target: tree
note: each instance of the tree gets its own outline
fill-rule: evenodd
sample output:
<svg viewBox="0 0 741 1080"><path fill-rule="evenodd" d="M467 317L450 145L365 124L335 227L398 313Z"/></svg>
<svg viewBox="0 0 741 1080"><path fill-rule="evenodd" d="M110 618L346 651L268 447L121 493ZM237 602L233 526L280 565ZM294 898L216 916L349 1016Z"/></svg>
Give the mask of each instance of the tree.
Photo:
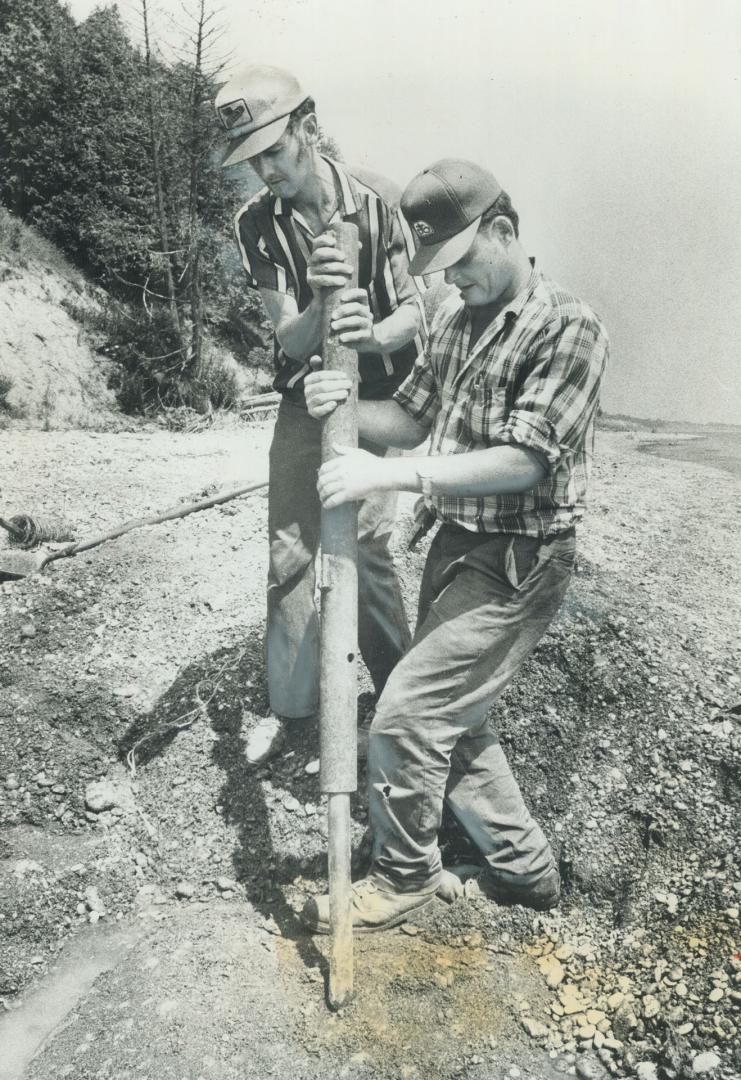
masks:
<svg viewBox="0 0 741 1080"><path fill-rule="evenodd" d="M65 101L69 84L75 29L71 15L55 0L3 0L0 10L0 199L19 216L25 218L48 194L49 160L55 156L59 138L58 119L60 107Z"/></svg>
<svg viewBox="0 0 741 1080"><path fill-rule="evenodd" d="M161 131L159 121L160 112L158 108L159 84L158 74L153 63L150 43L149 20L147 0L141 0L145 53L147 96L151 157L162 257L164 266L168 301L174 331L180 339L181 332L172 267L168 224L165 206L162 169L160 155Z"/></svg>

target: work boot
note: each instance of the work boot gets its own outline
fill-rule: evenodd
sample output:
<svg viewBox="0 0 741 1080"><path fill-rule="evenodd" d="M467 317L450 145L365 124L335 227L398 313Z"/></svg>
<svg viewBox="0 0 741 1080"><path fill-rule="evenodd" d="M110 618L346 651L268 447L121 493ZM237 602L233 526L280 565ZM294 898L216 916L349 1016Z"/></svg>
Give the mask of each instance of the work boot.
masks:
<svg viewBox="0 0 741 1080"><path fill-rule="evenodd" d="M484 894L502 905L518 904L539 911L550 910L558 906L560 898L560 876L557 868L553 866L549 871L533 883L527 882L521 883L510 880L506 881L488 875L481 887Z"/></svg>
<svg viewBox="0 0 741 1080"><path fill-rule="evenodd" d="M365 877L352 885L352 920L354 932L368 933L386 930L406 921L409 916L427 905L434 899L434 892L395 892L389 886L372 877ZM325 895L307 900L302 912L302 919L313 933L330 933L329 910L329 895Z"/></svg>
<svg viewBox="0 0 741 1080"><path fill-rule="evenodd" d="M256 767L278 754L282 748L286 738L283 724L279 717L271 715L260 719L247 738L245 748L245 757L248 764Z"/></svg>
<svg viewBox="0 0 741 1080"><path fill-rule="evenodd" d="M526 882L521 883L492 878L483 868L467 865L463 865L443 870L437 892L438 897L449 903L461 898L468 899L483 896L502 905L518 904L539 911L550 910L558 905L560 897L560 880L558 871L554 866L534 883Z"/></svg>

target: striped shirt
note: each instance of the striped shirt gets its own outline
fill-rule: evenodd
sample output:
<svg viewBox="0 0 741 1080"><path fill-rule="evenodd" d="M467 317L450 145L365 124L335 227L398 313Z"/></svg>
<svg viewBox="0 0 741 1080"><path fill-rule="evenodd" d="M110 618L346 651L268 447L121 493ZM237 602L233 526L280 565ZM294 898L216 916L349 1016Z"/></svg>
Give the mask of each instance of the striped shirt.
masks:
<svg viewBox="0 0 741 1080"><path fill-rule="evenodd" d="M600 385L608 355L608 339L602 323L589 307L534 269L525 288L486 328L473 347L469 348L471 319L457 291L442 303L434 319L425 355L394 397L413 418L430 430L430 455L449 455L505 444L519 445L537 451L549 470L542 482L524 493L480 497L432 496L438 518L474 531L543 537L561 532L581 520L584 511Z"/></svg>
<svg viewBox="0 0 741 1080"><path fill-rule="evenodd" d="M325 157L333 172L339 208L332 220L339 218L353 222L358 226L360 242L358 284L367 290L374 321L384 320L404 303L418 304L422 318L420 333L404 347L389 354L359 353L360 397L378 399L390 397L411 370L417 357L424 349L426 330L419 287L407 271L415 248L409 227L398 208L400 193L389 181L363 170L350 170ZM235 216L235 230L250 287L270 289L294 297L300 313L311 303L312 293L307 283L307 262L310 257L313 231L289 200L272 195L267 187L257 193ZM292 359L285 354L276 338L274 345L276 373L274 388L295 401L303 403L303 380L309 369L308 362Z"/></svg>

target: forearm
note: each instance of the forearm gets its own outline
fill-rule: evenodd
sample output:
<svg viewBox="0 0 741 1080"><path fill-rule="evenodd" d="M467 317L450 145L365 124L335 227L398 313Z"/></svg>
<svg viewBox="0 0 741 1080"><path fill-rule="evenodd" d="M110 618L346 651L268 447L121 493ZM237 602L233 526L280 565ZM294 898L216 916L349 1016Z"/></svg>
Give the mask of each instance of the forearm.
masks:
<svg viewBox="0 0 741 1080"><path fill-rule="evenodd" d="M546 475L546 469L538 455L524 447L511 445L502 445L486 449L458 454L423 458L415 457L384 459L385 474L381 481L384 488L420 492L422 487L418 471L421 467L425 476L429 477L433 494L472 497L521 493L535 487Z"/></svg>
<svg viewBox="0 0 741 1080"><path fill-rule="evenodd" d="M384 446L390 446L405 449L411 449L421 444L427 436L427 430L419 424L394 400L371 401L361 400L358 404L359 436Z"/></svg>
<svg viewBox="0 0 741 1080"><path fill-rule="evenodd" d="M401 305L390 316L374 324L372 334L372 341L360 351L375 351L386 354L399 350L412 341L419 331L422 317L419 305L415 300Z"/></svg>
<svg viewBox="0 0 741 1080"><path fill-rule="evenodd" d="M300 313L285 315L275 324L275 332L279 343L285 354L295 360L304 361L321 349L322 339L322 304L315 296L306 308Z"/></svg>

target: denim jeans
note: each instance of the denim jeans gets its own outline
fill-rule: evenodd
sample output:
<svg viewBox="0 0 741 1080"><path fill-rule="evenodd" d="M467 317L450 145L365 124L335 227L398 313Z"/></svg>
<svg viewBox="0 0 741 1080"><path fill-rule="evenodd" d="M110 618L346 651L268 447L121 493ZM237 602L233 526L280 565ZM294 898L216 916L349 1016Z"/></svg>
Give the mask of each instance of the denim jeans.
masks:
<svg viewBox="0 0 741 1080"><path fill-rule="evenodd" d="M435 891L442 867L437 841L444 800L482 853L493 875L502 881L535 882L554 865L546 837L530 815L495 733L488 723L487 712L538 643L559 608L571 578L575 552L574 529L543 540L499 534L475 534L455 526L443 525L431 546L422 581L417 629L410 648L393 672L378 703L369 739L368 780L370 820L374 836L373 874L391 883L397 891Z"/></svg>
<svg viewBox="0 0 741 1080"><path fill-rule="evenodd" d="M285 400L280 405L271 447L268 522L270 553L267 606L266 653L270 706L277 715L290 718L305 717L317 710L319 695L319 619L315 601L315 559L320 541L321 508L316 486L321 457L321 425L302 408ZM389 675L410 644L410 634L389 543L394 525L397 499L396 493L379 493L359 503L358 528L358 589L359 595L358 646L378 694L383 690ZM381 456L385 451L373 444L361 443L362 447Z"/></svg>

